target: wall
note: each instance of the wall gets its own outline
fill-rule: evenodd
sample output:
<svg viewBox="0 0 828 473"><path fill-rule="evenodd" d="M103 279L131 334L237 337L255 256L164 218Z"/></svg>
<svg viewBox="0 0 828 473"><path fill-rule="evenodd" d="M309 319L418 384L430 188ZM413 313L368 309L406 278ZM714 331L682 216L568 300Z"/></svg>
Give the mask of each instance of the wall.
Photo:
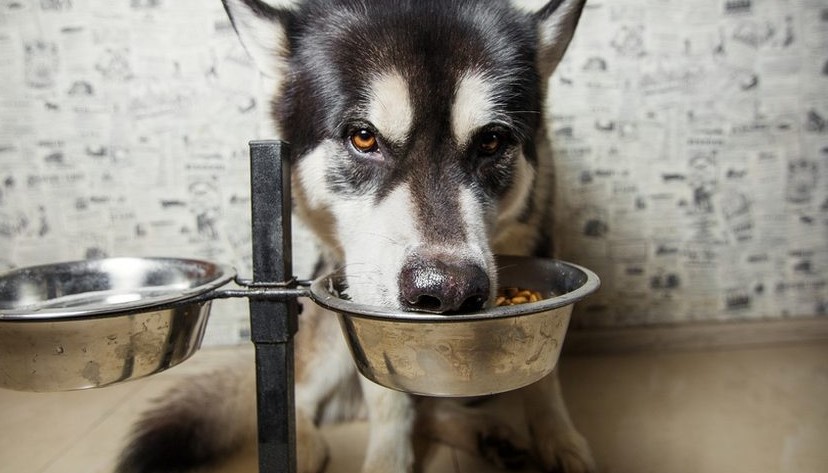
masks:
<svg viewBox="0 0 828 473"><path fill-rule="evenodd" d="M597 270L604 284L601 292L582 308L579 324L591 326L643 324L693 320L794 317L828 313L828 58L828 5L823 1L747 0L645 1L590 2L565 63L553 79L553 119L558 163L559 217L563 256Z"/></svg>
<svg viewBox="0 0 828 473"><path fill-rule="evenodd" d="M624 325L706 319L742 319L825 314L828 303L828 98L828 8L823 1L745 0L595 0L590 3L569 54L552 83L553 131L559 162L558 209L563 256L599 271L605 288L581 308L576 324L587 326ZM269 136L262 83L237 41L218 0L3 0L0 9L0 269L85 257L166 255L204 258L234 265L242 275L250 275L247 140ZM244 301L218 301L208 332L208 343L227 343L246 338L247 321ZM306 275L313 260L305 233L295 237L297 274Z"/></svg>

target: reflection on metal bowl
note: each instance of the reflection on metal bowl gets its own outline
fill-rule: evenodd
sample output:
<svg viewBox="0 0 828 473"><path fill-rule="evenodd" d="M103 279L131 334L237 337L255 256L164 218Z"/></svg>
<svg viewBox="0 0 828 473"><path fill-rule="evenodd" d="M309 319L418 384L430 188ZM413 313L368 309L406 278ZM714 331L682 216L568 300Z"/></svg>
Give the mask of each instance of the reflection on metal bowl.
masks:
<svg viewBox="0 0 828 473"><path fill-rule="evenodd" d="M311 286L311 296L316 303L338 313L342 327L359 371L367 378L383 386L415 394L438 396L475 396L507 391L533 383L551 372L556 366L574 303L597 290L600 284L598 277L588 269L556 260L521 257L500 256L497 260L499 284L538 290L548 298L537 302L489 309L475 313L446 315L396 311L357 304L347 300L341 290L344 286L341 273L316 280Z"/></svg>
<svg viewBox="0 0 828 473"><path fill-rule="evenodd" d="M200 347L210 308L210 300L199 297L230 281L236 275L232 269L202 261L165 258L111 258L23 268L0 275L0 387L26 391L57 391L99 387L130 379L140 378L169 368L187 359Z"/></svg>

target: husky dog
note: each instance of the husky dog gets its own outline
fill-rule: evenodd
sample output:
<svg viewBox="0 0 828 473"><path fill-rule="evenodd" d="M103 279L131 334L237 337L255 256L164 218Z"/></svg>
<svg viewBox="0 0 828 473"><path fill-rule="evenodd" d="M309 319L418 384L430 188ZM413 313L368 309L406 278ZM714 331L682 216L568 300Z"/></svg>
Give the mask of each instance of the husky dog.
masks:
<svg viewBox="0 0 828 473"><path fill-rule="evenodd" d="M326 268L344 268L351 298L359 303L448 314L479 309L493 301L496 283L493 253L551 256L552 161L543 114L548 79L560 61L576 28L585 0L551 0L526 6L515 0L310 0L276 8L256 0L223 0L241 42L264 74L274 79L272 114L279 136L290 143L293 153L293 196L296 213L321 240ZM447 399L419 398L375 385L357 374L335 318L312 304L305 304L296 341L296 387L297 464L301 473L316 473L324 469L328 449L317 427L321 422L367 416L370 432L362 473L403 473L417 470L414 438L427 437L476 453L504 467L532 463L543 471L588 472L596 469L589 448L568 417L556 373L520 390L530 438L512 430L478 407ZM195 379L176 388L140 420L118 466L121 473L185 471L224 456L255 430L253 371L247 368Z"/></svg>

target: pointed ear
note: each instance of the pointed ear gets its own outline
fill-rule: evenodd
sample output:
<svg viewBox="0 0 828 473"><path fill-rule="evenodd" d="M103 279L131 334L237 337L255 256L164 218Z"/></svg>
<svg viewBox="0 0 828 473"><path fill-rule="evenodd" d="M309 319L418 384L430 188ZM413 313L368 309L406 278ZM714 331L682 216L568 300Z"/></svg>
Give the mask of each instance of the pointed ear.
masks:
<svg viewBox="0 0 828 473"><path fill-rule="evenodd" d="M282 73L290 47L287 31L292 17L291 9L274 7L257 0L222 0L225 9L245 49L251 57L259 70L265 75L271 77L279 77Z"/></svg>
<svg viewBox="0 0 828 473"><path fill-rule="evenodd" d="M543 78L548 79L559 64L569 44L572 39L585 4L587 0L551 0L534 13L538 26L538 67Z"/></svg>

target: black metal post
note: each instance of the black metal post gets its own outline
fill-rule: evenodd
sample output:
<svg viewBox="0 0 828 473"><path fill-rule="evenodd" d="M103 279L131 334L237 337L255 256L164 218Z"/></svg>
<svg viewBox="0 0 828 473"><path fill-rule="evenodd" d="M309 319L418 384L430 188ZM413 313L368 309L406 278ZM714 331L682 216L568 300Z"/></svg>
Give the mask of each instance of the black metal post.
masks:
<svg viewBox="0 0 828 473"><path fill-rule="evenodd" d="M250 299L251 337L256 352L259 473L295 473L296 467L294 392L294 365L293 336L297 329L298 303L294 296L279 301ZM289 151L287 144L279 141L250 141L251 175L253 286L284 286L292 280L290 174Z"/></svg>

